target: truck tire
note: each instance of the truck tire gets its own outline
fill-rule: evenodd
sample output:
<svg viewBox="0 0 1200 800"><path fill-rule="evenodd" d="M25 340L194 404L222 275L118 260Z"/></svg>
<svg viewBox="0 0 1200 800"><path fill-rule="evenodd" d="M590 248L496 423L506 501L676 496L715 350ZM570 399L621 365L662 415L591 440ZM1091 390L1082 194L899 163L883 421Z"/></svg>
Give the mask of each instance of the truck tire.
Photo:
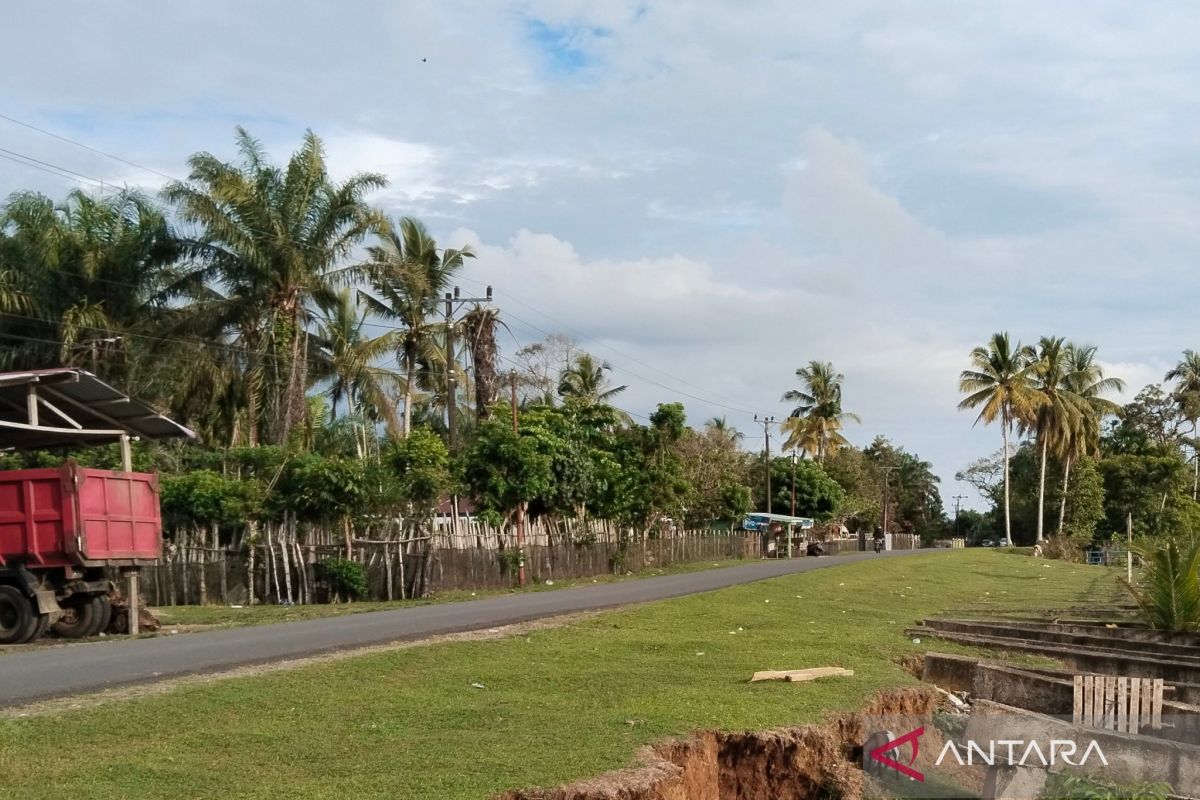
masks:
<svg viewBox="0 0 1200 800"><path fill-rule="evenodd" d="M107 630L111 621L112 611L111 601L107 595L97 595L90 600L94 608L94 614L95 618L93 624L86 636L95 636Z"/></svg>
<svg viewBox="0 0 1200 800"><path fill-rule="evenodd" d="M0 644L12 644L24 642L33 632L35 622L32 605L28 597L17 588L9 585L0 585Z"/></svg>
<svg viewBox="0 0 1200 800"><path fill-rule="evenodd" d="M33 622L30 633L24 641L28 642L32 642L42 638L49 629L50 621L50 614L37 613L35 609L33 616Z"/></svg>
<svg viewBox="0 0 1200 800"><path fill-rule="evenodd" d="M81 598L63 608L64 614L52 627L55 633L64 638L82 638L92 635L91 631L98 621L96 617L98 606L93 602L93 598Z"/></svg>

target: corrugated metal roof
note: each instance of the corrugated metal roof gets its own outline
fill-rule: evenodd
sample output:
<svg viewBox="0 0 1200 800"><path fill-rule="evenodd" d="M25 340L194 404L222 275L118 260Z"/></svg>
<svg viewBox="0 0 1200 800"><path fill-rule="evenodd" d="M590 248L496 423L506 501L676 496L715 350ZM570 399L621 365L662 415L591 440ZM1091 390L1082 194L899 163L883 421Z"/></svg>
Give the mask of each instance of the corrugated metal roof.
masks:
<svg viewBox="0 0 1200 800"><path fill-rule="evenodd" d="M0 373L0 421L28 425L27 398L30 386L35 386L39 399L39 426L34 430L0 426L0 448L28 449L86 443L98 443L118 436L120 431L143 439L196 438L192 431L161 414L145 402L129 397L85 370L69 368Z"/></svg>

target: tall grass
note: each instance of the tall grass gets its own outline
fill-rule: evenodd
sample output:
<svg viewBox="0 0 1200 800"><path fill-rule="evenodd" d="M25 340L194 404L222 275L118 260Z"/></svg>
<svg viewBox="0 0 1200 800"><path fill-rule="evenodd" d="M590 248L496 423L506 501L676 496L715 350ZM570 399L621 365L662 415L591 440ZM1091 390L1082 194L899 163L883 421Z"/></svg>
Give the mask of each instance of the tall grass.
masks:
<svg viewBox="0 0 1200 800"><path fill-rule="evenodd" d="M1177 631L1200 631L1200 536L1194 535L1179 539L1171 538L1156 549L1139 551L1144 563L1144 570L1138 585L1126 584L1138 606L1146 623L1153 629Z"/></svg>

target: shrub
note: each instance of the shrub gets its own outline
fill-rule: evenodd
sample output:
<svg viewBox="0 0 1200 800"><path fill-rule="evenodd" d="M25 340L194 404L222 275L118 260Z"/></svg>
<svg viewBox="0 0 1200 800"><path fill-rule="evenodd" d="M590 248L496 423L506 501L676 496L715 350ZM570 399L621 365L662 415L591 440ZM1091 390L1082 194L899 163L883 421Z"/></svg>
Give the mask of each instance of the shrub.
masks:
<svg viewBox="0 0 1200 800"><path fill-rule="evenodd" d="M1080 776L1059 773L1050 775L1045 790L1041 796L1042 800L1167 800L1173 791L1166 783L1144 783L1135 785L1123 786Z"/></svg>
<svg viewBox="0 0 1200 800"><path fill-rule="evenodd" d="M1200 631L1200 536L1193 535L1182 539L1171 538L1155 549L1138 553L1145 566L1138 586L1125 583L1140 609L1145 622L1153 629L1177 631Z"/></svg>
<svg viewBox="0 0 1200 800"><path fill-rule="evenodd" d="M335 598L344 596L350 599L365 595L368 590L365 571L362 565L357 562L343 558L336 558L325 561L322 565L324 576Z"/></svg>

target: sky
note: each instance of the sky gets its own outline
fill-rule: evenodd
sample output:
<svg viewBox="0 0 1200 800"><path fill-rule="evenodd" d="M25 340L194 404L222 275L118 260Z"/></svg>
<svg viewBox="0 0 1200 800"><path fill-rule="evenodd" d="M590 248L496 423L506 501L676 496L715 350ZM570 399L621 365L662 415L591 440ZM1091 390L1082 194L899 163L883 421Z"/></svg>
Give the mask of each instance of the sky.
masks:
<svg viewBox="0 0 1200 800"><path fill-rule="evenodd" d="M371 200L390 214L421 217L444 246L471 245L477 255L460 281L466 295L490 285L507 326L503 351L562 332L612 364L625 409L646 415L660 402L682 401L694 426L721 415L746 433L748 449L763 446L753 415L787 415L781 393L796 386L795 369L814 359L832 361L845 376L844 405L863 419L846 432L860 446L879 433L934 464L948 507L983 505L954 472L999 448L1000 432L957 410L957 379L971 349L1001 329L1026 342L1048 334L1096 345L1109 372L1137 388L1160 379L1184 348L1199 348L1196 255L1200 241L1200 52L1194 47L1200 6L1184 2L784 2L466 1L107 3L47 1L25 4L0 27L0 113L124 159L109 158L0 118L0 196L25 188L60 196L76 185L131 185L154 191L170 176L185 177L187 156L202 150L233 159L235 126L243 125L282 161L309 127L322 137L335 175L381 171L391 182Z"/></svg>

